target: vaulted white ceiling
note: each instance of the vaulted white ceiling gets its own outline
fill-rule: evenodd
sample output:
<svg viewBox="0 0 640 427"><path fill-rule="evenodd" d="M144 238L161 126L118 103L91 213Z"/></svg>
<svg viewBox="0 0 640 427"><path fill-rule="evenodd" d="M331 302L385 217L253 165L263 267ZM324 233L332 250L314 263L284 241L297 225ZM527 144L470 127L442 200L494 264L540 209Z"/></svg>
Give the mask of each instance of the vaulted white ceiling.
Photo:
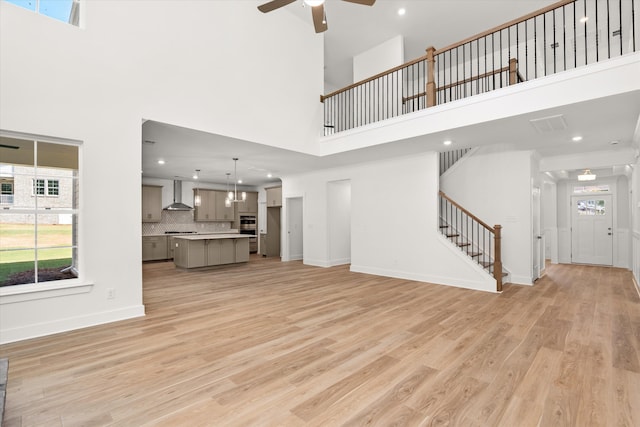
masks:
<svg viewBox="0 0 640 427"><path fill-rule="evenodd" d="M517 140L518 149L535 149L543 156L549 157L601 151L632 152L632 142L640 113L640 92L620 95L451 130L444 134L434 134L320 158L309 155L147 120L143 127L143 177L190 180L195 170L200 169L200 181L224 184L227 172L233 172L233 157L238 157L238 175L247 185L258 186L277 181L277 177L322 168L334 167L428 150L445 151L441 140L453 138L459 147L499 144L509 147ZM330 86L341 87L351 83L351 58L399 34L404 35L406 60L421 56L427 46L442 47L551 4L556 1L524 0L378 0L372 8L336 0L327 0L326 8L329 30L319 37L325 37L325 79ZM561 114L568 127L562 130L541 135L529 121ZM272 13L292 13L309 23L309 31L313 31L310 11L300 0ZM583 141L574 144L570 137L575 134L584 135ZM399 7L406 7L407 13L402 18L396 14ZM159 166L159 158L167 163ZM608 168L612 174L619 169ZM274 178L266 178L269 172Z"/></svg>

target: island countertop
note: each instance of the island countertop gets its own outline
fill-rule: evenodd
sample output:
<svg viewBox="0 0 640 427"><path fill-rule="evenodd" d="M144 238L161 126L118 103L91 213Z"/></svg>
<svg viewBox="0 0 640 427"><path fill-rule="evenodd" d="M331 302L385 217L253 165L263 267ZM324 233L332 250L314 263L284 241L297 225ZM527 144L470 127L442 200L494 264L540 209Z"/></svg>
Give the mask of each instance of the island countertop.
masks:
<svg viewBox="0 0 640 427"><path fill-rule="evenodd" d="M249 249L249 239L252 235L237 233L228 233L224 234L180 235L173 238L175 246L174 251L174 262L176 267L185 268L194 268L246 262L249 261L250 256Z"/></svg>
<svg viewBox="0 0 640 427"><path fill-rule="evenodd" d="M244 234L236 233L228 233L224 234L203 234L181 235L174 235L175 239L182 239L192 241L204 240L227 239L234 239L255 237L255 235Z"/></svg>

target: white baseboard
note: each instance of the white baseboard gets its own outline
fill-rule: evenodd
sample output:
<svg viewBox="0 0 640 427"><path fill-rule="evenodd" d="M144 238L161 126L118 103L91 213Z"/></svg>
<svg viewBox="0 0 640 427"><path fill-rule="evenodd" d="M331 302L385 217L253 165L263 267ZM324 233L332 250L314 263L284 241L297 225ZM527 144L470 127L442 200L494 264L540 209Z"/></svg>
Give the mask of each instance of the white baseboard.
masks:
<svg viewBox="0 0 640 427"><path fill-rule="evenodd" d="M342 259L330 260L328 264L331 266L345 265L351 263L351 259L349 258L344 258Z"/></svg>
<svg viewBox="0 0 640 427"><path fill-rule="evenodd" d="M93 313L89 315L56 320L55 321L23 326L16 328L0 330L0 344L4 344L34 338L65 332L137 317L141 317L145 315L145 310L144 305L139 305L116 310L97 313Z"/></svg>
<svg viewBox="0 0 640 427"><path fill-rule="evenodd" d="M533 285L532 278L530 277L525 276L511 275L510 278L510 283L515 284L522 285L526 285L530 286Z"/></svg>
<svg viewBox="0 0 640 427"><path fill-rule="evenodd" d="M364 266L360 266L352 264L349 271L355 272L402 279L429 283L463 288L467 289L497 293L495 279L489 279L485 281L472 281L447 277L442 277L430 275L425 275L391 270L381 269L373 267Z"/></svg>
<svg viewBox="0 0 640 427"><path fill-rule="evenodd" d="M317 260L306 258L304 258L303 263L306 265L314 266L318 267L322 267L326 268L331 266L329 262L326 260Z"/></svg>

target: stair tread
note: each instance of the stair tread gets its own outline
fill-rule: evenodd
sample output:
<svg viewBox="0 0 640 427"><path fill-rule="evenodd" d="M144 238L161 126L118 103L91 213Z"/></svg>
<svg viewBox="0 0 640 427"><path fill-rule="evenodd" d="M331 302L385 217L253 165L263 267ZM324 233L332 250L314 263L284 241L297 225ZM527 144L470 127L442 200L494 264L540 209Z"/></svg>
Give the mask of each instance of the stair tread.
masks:
<svg viewBox="0 0 640 427"><path fill-rule="evenodd" d="M446 237L450 238L453 237L458 237L461 235L456 233L454 234L446 234Z"/></svg>

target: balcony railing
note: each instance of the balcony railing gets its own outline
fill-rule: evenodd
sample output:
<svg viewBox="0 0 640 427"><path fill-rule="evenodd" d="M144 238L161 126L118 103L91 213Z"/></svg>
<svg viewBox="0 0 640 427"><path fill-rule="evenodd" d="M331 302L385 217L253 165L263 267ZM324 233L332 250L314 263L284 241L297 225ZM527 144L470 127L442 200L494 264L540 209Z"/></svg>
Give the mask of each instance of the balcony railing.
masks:
<svg viewBox="0 0 640 427"><path fill-rule="evenodd" d="M0 195L0 204L6 205L9 204L13 204L14 202L14 195Z"/></svg>
<svg viewBox="0 0 640 427"><path fill-rule="evenodd" d="M640 0L564 0L557 3L441 49L428 48L426 55L402 65L321 97L324 107L324 134L328 135L505 87L623 55L636 52L640 45L639 16Z"/></svg>

